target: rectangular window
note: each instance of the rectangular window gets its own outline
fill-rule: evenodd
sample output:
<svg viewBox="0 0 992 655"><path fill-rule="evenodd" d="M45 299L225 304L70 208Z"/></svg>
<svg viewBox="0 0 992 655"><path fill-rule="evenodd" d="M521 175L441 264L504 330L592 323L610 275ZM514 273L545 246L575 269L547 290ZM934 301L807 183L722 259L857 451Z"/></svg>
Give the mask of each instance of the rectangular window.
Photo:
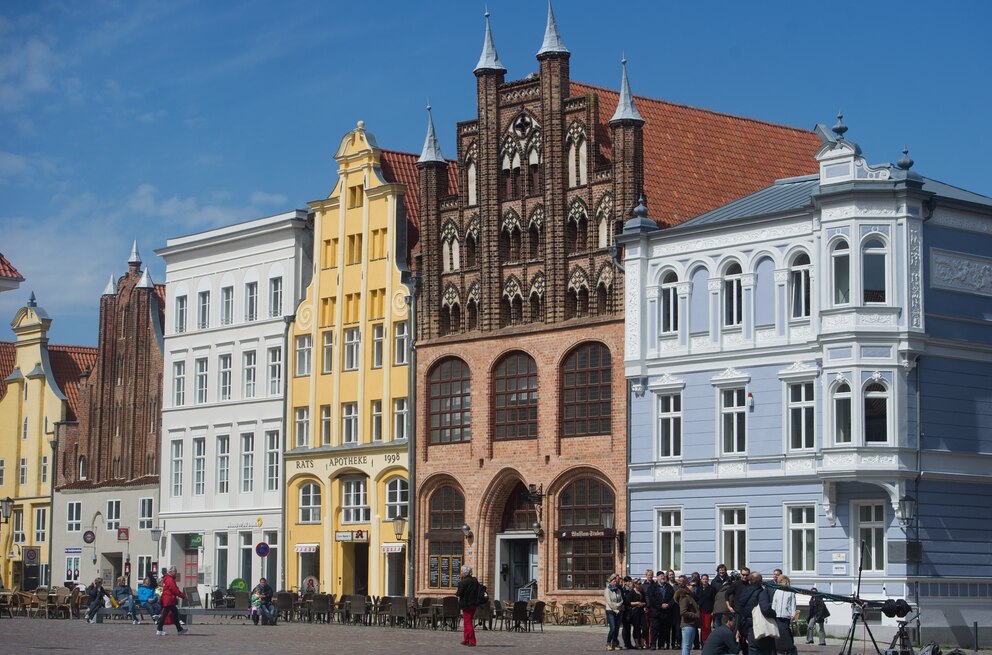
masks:
<svg viewBox="0 0 992 655"><path fill-rule="evenodd" d="M309 430L310 424L309 411L309 407L299 407L295 409L295 443L296 447L305 447L309 446Z"/></svg>
<svg viewBox="0 0 992 655"><path fill-rule="evenodd" d="M193 454L194 458L193 465L193 496L202 496L205 492L205 466L206 462L205 441L205 437L193 438Z"/></svg>
<svg viewBox="0 0 992 655"><path fill-rule="evenodd" d="M657 511L659 567L665 569L682 570L682 511L678 509L667 509Z"/></svg>
<svg viewBox="0 0 992 655"><path fill-rule="evenodd" d="M203 404L207 402L208 380L208 360L205 358L199 358L195 360L195 378L196 404Z"/></svg>
<svg viewBox="0 0 992 655"><path fill-rule="evenodd" d="M19 509L14 509L12 515L12 519L13 527L12 531L13 535L13 543L18 544L25 543L26 540L24 530L23 510Z"/></svg>
<svg viewBox="0 0 992 655"><path fill-rule="evenodd" d="M358 443L358 408L357 403L344 403L342 406L342 428L341 432L343 444L353 444Z"/></svg>
<svg viewBox="0 0 992 655"><path fill-rule="evenodd" d="M788 514L789 564L789 572L793 574L816 574L816 506L793 506L785 508Z"/></svg>
<svg viewBox="0 0 992 655"><path fill-rule="evenodd" d="M791 315L793 319L808 318L811 312L810 299L811 295L810 290L810 267L807 265L793 268L790 272L790 283L792 299L791 305L792 305ZM808 262L808 258L803 260Z"/></svg>
<svg viewBox="0 0 992 655"><path fill-rule="evenodd" d="M48 472L49 464L47 455L41 457L41 462L40 472L41 482L43 484L48 482Z"/></svg>
<svg viewBox="0 0 992 655"><path fill-rule="evenodd" d="M138 572L136 580L143 580L151 574L151 570L152 556L148 555L139 555L137 558L137 570Z"/></svg>
<svg viewBox="0 0 992 655"><path fill-rule="evenodd" d="M343 482L343 517L342 522L346 524L365 523L370 522L370 508L368 504L366 479L348 479Z"/></svg>
<svg viewBox="0 0 992 655"><path fill-rule="evenodd" d="M382 400L372 400L370 404L371 406L370 416L371 436L373 441L382 441L382 428L383 424L382 409Z"/></svg>
<svg viewBox="0 0 992 655"><path fill-rule="evenodd" d="M788 401L790 446L793 450L810 449L814 448L814 385L811 381L787 385Z"/></svg>
<svg viewBox="0 0 992 655"><path fill-rule="evenodd" d="M330 445L331 441L331 405L321 405L321 441L322 445Z"/></svg>
<svg viewBox="0 0 992 655"><path fill-rule="evenodd" d="M746 406L745 389L741 388L720 390L722 427L722 442L723 454L744 454L746 445Z"/></svg>
<svg viewBox="0 0 992 655"><path fill-rule="evenodd" d="M67 503L67 532L81 532L81 501L72 501Z"/></svg>
<svg viewBox="0 0 992 655"><path fill-rule="evenodd" d="M834 424L835 442L838 444L844 444L851 443L852 439L852 405L851 388L847 383L839 385L835 390L834 395Z"/></svg>
<svg viewBox="0 0 992 655"><path fill-rule="evenodd" d="M5 460L0 459L0 486L3 486L5 483Z"/></svg>
<svg viewBox="0 0 992 655"><path fill-rule="evenodd" d="M227 494L229 490L230 452L229 435L219 435L217 438L217 473L218 485L217 490L219 494Z"/></svg>
<svg viewBox="0 0 992 655"><path fill-rule="evenodd" d="M360 317L361 297L361 293L353 293L345 295L345 300L343 322L346 323L353 323L359 321Z"/></svg>
<svg viewBox="0 0 992 655"><path fill-rule="evenodd" d="M397 477L387 483L386 488L387 493L386 502L386 516L387 520L393 520L397 518L408 518L409 512L409 486L407 481L402 478Z"/></svg>
<svg viewBox="0 0 992 655"><path fill-rule="evenodd" d="M121 524L121 500L108 500L106 507L106 528L108 531L117 530Z"/></svg>
<svg viewBox="0 0 992 655"><path fill-rule="evenodd" d="M230 354L219 355L219 387L218 391L220 400L231 400L232 357Z"/></svg>
<svg viewBox="0 0 992 655"><path fill-rule="evenodd" d="M723 282L724 304L724 326L729 327L740 327L743 322L743 293L742 280L740 276L730 276Z"/></svg>
<svg viewBox="0 0 992 655"><path fill-rule="evenodd" d="M182 496L183 490L183 442L180 440L173 440L171 446L171 464L172 496L177 497Z"/></svg>
<svg viewBox="0 0 992 655"><path fill-rule="evenodd" d="M357 370L360 360L360 332L359 328L349 328L344 331L345 343L345 351L344 370L348 371Z"/></svg>
<svg viewBox="0 0 992 655"><path fill-rule="evenodd" d="M27 481L27 458L20 458L19 465L19 485L26 485Z"/></svg>
<svg viewBox="0 0 992 655"><path fill-rule="evenodd" d="M279 488L279 455L280 447L278 431L265 431L266 447L266 491L277 491Z"/></svg>
<svg viewBox="0 0 992 655"><path fill-rule="evenodd" d="M297 336L295 340L295 347L296 359L295 374L297 377L302 376L308 376L310 373L312 336L310 334Z"/></svg>
<svg viewBox="0 0 992 655"><path fill-rule="evenodd" d="M280 347L268 348L268 369L269 395L278 395L282 393L282 350Z"/></svg>
<svg viewBox="0 0 992 655"><path fill-rule="evenodd" d="M355 208L363 206L364 188L360 183L359 185L350 186L348 189L348 208Z"/></svg>
<svg viewBox="0 0 992 655"><path fill-rule="evenodd" d="M149 497L139 499L139 530L150 530L153 526L153 498ZM144 577L139 575L142 579Z"/></svg>
<svg viewBox="0 0 992 655"><path fill-rule="evenodd" d="M258 290L257 282L250 282L245 284L245 303L244 307L245 321L253 321L257 320L258 300L257 296Z"/></svg>
<svg viewBox="0 0 992 655"><path fill-rule="evenodd" d="M263 532L263 540L269 544L269 554L264 561L264 566L265 576L270 585L274 588L282 588L276 586L278 583L279 559L278 550L278 533L273 531Z"/></svg>
<svg viewBox="0 0 992 655"><path fill-rule="evenodd" d="M47 540L47 507L40 507L35 509L35 536L34 534L35 543L41 543Z"/></svg>
<svg viewBox="0 0 992 655"><path fill-rule="evenodd" d="M248 351L243 354L243 397L247 399L255 397L256 390L257 368L256 370L257 361L256 351Z"/></svg>
<svg viewBox="0 0 992 655"><path fill-rule="evenodd" d="M174 401L174 406L183 406L185 402L185 361L174 362L173 369L173 379Z"/></svg>
<svg viewBox="0 0 992 655"><path fill-rule="evenodd" d="M858 540L855 551L864 567L864 571L876 573L885 573L885 513L883 504L864 504L858 506Z"/></svg>
<svg viewBox="0 0 992 655"><path fill-rule="evenodd" d="M374 319L383 318L385 314L385 289L375 289L369 291L366 310L368 319Z"/></svg>
<svg viewBox="0 0 992 655"><path fill-rule="evenodd" d="M79 573L81 557L77 555L75 556L66 556L66 572L65 581L67 584L73 582L78 583L79 579Z"/></svg>
<svg viewBox="0 0 992 655"><path fill-rule="evenodd" d="M407 439L408 402L408 398L399 398L393 400L393 425L392 440L398 440Z"/></svg>
<svg viewBox="0 0 992 655"><path fill-rule="evenodd" d="M659 445L658 454L660 458L681 456L681 432L682 424L681 393L660 395L658 399L658 423Z"/></svg>
<svg viewBox="0 0 992 655"><path fill-rule="evenodd" d="M721 542L720 549L721 556L719 560L725 563L728 569L739 569L747 564L747 533L746 508L720 508L720 538Z"/></svg>
<svg viewBox="0 0 992 655"><path fill-rule="evenodd" d="M246 581L253 580L252 573L252 567L254 556L254 549L252 536L252 532L240 532L240 574L242 579Z"/></svg>
<svg viewBox="0 0 992 655"><path fill-rule="evenodd" d="M333 332L328 330L322 333L322 374L330 374L333 370Z"/></svg>
<svg viewBox="0 0 992 655"><path fill-rule="evenodd" d="M372 368L381 368L383 361L384 324L374 324L373 329Z"/></svg>
<svg viewBox="0 0 992 655"><path fill-rule="evenodd" d="M337 266L337 249L338 239L325 239L323 242L323 268L329 268Z"/></svg>
<svg viewBox="0 0 992 655"><path fill-rule="evenodd" d="M221 288L221 325L229 325L233 323L234 301L234 287L229 286Z"/></svg>
<svg viewBox="0 0 992 655"><path fill-rule="evenodd" d="M175 322L174 327L176 333L182 333L186 332L187 324L187 297L185 296L177 296L175 299Z"/></svg>
<svg viewBox="0 0 992 655"><path fill-rule="evenodd" d="M241 492L253 492L254 463L254 433L245 433L241 435Z"/></svg>
<svg viewBox="0 0 992 655"><path fill-rule="evenodd" d="M197 329L205 329L209 327L210 299L210 291L202 291L197 294Z"/></svg>
<svg viewBox="0 0 992 655"><path fill-rule="evenodd" d="M283 286L281 277L274 277L269 280L269 317L278 317L282 315L283 311Z"/></svg>
<svg viewBox="0 0 992 655"><path fill-rule="evenodd" d="M662 286L660 297L661 314L660 329L661 333L666 334L674 334L678 332L679 328L679 324L677 283L669 283ZM673 278L675 274L670 274Z"/></svg>
<svg viewBox="0 0 992 655"><path fill-rule="evenodd" d="M227 589L228 581L228 534L224 532L219 532L215 534L215 564L214 581L217 586L223 589Z"/></svg>
<svg viewBox="0 0 992 655"><path fill-rule="evenodd" d="M404 321L394 323L394 365L406 365L409 361L409 342L408 323Z"/></svg>

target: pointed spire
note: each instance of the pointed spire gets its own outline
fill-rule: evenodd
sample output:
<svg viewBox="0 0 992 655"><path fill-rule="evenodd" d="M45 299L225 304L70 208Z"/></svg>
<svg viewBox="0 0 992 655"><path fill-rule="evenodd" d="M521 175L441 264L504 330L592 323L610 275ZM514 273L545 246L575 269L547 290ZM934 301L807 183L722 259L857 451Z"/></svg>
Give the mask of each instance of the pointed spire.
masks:
<svg viewBox="0 0 992 655"><path fill-rule="evenodd" d="M117 291L115 277L113 274L110 274L109 280L107 285L102 294L103 295L116 295Z"/></svg>
<svg viewBox="0 0 992 655"><path fill-rule="evenodd" d="M626 67L627 61L625 57L621 59L622 69L622 80L618 104L615 113L609 122L625 120L641 122L645 122L635 107L633 96L630 90Z"/></svg>
<svg viewBox="0 0 992 655"><path fill-rule="evenodd" d="M550 53L569 53L560 35L553 12L551 0L548 0L548 12L546 29L543 42L541 48L537 54L539 56Z"/></svg>
<svg viewBox="0 0 992 655"><path fill-rule="evenodd" d="M32 291L30 294L27 304L27 307L33 308L37 307L37 301L35 293Z"/></svg>
<svg viewBox="0 0 992 655"><path fill-rule="evenodd" d="M430 103L426 107L428 115L428 125L426 137L421 156L418 160L418 163L437 162L445 162L439 143L436 137L432 116Z"/></svg>
<svg viewBox="0 0 992 655"><path fill-rule="evenodd" d="M492 35L489 18L490 14L488 10L484 13L486 21L486 32L483 49L478 63L474 70L476 72L485 70L502 71L506 71L499 58Z"/></svg>
<svg viewBox="0 0 992 655"><path fill-rule="evenodd" d="M135 288L142 288L153 289L154 285L149 272L147 268L143 272L141 277Z"/></svg>
<svg viewBox="0 0 992 655"><path fill-rule="evenodd" d="M128 262L128 264L136 265L134 264L140 265L142 262L138 249L136 239L132 245L132 249Z"/></svg>

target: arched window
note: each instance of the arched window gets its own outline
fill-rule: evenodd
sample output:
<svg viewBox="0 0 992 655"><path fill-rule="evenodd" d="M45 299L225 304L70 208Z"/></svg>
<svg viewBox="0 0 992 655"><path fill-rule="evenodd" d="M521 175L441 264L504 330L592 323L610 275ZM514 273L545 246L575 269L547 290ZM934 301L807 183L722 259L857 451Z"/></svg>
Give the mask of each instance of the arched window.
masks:
<svg viewBox="0 0 992 655"><path fill-rule="evenodd" d="M839 240L834 246L832 251L833 299L834 305L846 305L850 303L850 255L848 243L844 240Z"/></svg>
<svg viewBox="0 0 992 655"><path fill-rule="evenodd" d="M515 225L512 226L504 225L500 232L500 250L503 261L508 262L515 262L520 260L520 255L521 233L519 227Z"/></svg>
<svg viewBox="0 0 992 655"><path fill-rule="evenodd" d="M851 387L846 383L839 384L834 392L834 440L836 444L850 444L852 440L852 404Z"/></svg>
<svg viewBox="0 0 992 655"><path fill-rule="evenodd" d="M306 483L300 487L299 498L299 523L304 524L315 524L320 522L321 514L321 494L319 485L315 483Z"/></svg>
<svg viewBox="0 0 992 655"><path fill-rule="evenodd" d="M809 318L811 313L810 274L810 260L808 254L802 253L793 259L790 271L790 280L791 314L792 318Z"/></svg>
<svg viewBox="0 0 992 655"><path fill-rule="evenodd" d="M504 153L502 161L502 174L504 182L504 199L509 200L518 198L520 194L521 162L519 154L515 151Z"/></svg>
<svg viewBox="0 0 992 655"><path fill-rule="evenodd" d="M528 438L536 438L537 434L538 385L537 366L535 360L525 353L519 351L508 354L501 359L495 368L493 375L493 412L494 438L498 440Z"/></svg>
<svg viewBox="0 0 992 655"><path fill-rule="evenodd" d="M536 508L528 499L528 490L519 480L507 498L501 523L501 532L527 530L533 530L538 522Z"/></svg>
<svg viewBox="0 0 992 655"><path fill-rule="evenodd" d="M872 382L865 388L864 401L864 435L865 443L884 443L888 441L888 405L889 395L886 386L878 382Z"/></svg>
<svg viewBox="0 0 992 655"><path fill-rule="evenodd" d="M567 150L567 154L566 158L567 164L567 176L569 189L577 186L578 180L578 152L577 145L574 140L569 140Z"/></svg>
<svg viewBox="0 0 992 655"><path fill-rule="evenodd" d="M530 322L544 322L544 306L542 297L536 292L532 292L529 298Z"/></svg>
<svg viewBox="0 0 992 655"><path fill-rule="evenodd" d="M886 302L886 246L882 239L874 237L869 239L864 243L862 251L862 276L863 300L865 304Z"/></svg>
<svg viewBox="0 0 992 655"><path fill-rule="evenodd" d="M742 272L741 266L735 262L725 270L723 287L724 295L724 326L729 327L740 326L743 322L743 305Z"/></svg>
<svg viewBox="0 0 992 655"><path fill-rule="evenodd" d="M477 266L477 245L475 235L471 233L466 235L465 244L466 254L466 266L471 268Z"/></svg>
<svg viewBox="0 0 992 655"><path fill-rule="evenodd" d="M608 578L616 569L614 550L616 536L610 532L599 538L574 538L564 537L559 540L559 589L599 589L605 586ZM594 478L580 478L561 491L558 508L558 528L566 534L575 531L587 532L606 528L602 516L604 510L615 511L615 495L609 487Z"/></svg>
<svg viewBox="0 0 992 655"><path fill-rule="evenodd" d="M670 272L665 275L662 281L660 297L660 331L664 334L668 334L677 333L679 328L679 314L677 288L678 277L675 272Z"/></svg>
<svg viewBox="0 0 992 655"><path fill-rule="evenodd" d="M78 470L78 474L79 480L86 480L88 476L88 469L87 458L84 456L80 456L79 459Z"/></svg>
<svg viewBox="0 0 992 655"><path fill-rule="evenodd" d="M539 157L538 153L536 149L531 149L528 156L529 190L530 195L539 195L543 192L543 187Z"/></svg>
<svg viewBox="0 0 992 655"><path fill-rule="evenodd" d="M468 302L466 315L467 321L467 330L474 330L478 329L478 305L474 298L470 298Z"/></svg>
<svg viewBox="0 0 992 655"><path fill-rule="evenodd" d="M386 487L386 520L393 520L399 517L408 518L409 486L407 479L396 477L387 482Z"/></svg>
<svg viewBox="0 0 992 655"><path fill-rule="evenodd" d="M451 485L445 485L436 490L430 497L428 511L429 538L428 551L428 588L456 588L460 579L460 567L463 561L464 537L461 529L464 524L464 497L461 492Z"/></svg>
<svg viewBox="0 0 992 655"><path fill-rule="evenodd" d="M537 225L531 222L528 232L529 258L532 259L536 259L540 258L541 248L541 232Z"/></svg>
<svg viewBox="0 0 992 655"><path fill-rule="evenodd" d="M448 305L442 305L438 319L438 330L440 336L445 336L451 333L452 327L451 307Z"/></svg>
<svg viewBox="0 0 992 655"><path fill-rule="evenodd" d="M431 444L466 442L471 440L471 408L470 369L465 362L457 358L446 358L433 367L429 375L428 406Z"/></svg>
<svg viewBox="0 0 992 655"><path fill-rule="evenodd" d="M564 360L560 377L561 389L562 435L566 437L592 435L607 435L611 433L611 425L612 413L611 408L612 388L611 355L609 349L601 343L588 343L577 348Z"/></svg>
<svg viewBox="0 0 992 655"><path fill-rule="evenodd" d="M600 214L597 218L597 247L601 249L607 248L610 244L610 238L612 230L609 219L605 214Z"/></svg>
<svg viewBox="0 0 992 655"><path fill-rule="evenodd" d="M468 206L474 206L478 204L477 189L477 171L475 160L470 160L468 164L467 173L467 184Z"/></svg>
<svg viewBox="0 0 992 655"><path fill-rule="evenodd" d="M461 315L460 304L456 303L450 307L450 328L453 333L461 331Z"/></svg>

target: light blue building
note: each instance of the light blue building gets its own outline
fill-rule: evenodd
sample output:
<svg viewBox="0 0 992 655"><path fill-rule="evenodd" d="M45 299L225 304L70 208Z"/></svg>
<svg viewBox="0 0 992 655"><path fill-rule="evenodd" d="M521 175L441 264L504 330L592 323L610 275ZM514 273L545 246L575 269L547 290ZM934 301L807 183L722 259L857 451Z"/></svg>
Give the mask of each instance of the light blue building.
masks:
<svg viewBox="0 0 992 655"><path fill-rule="evenodd" d="M847 595L854 593L861 561L864 599L903 598L922 607L922 636L971 646L971 622L980 621L988 642L992 579L992 200L918 175L906 150L896 165L869 166L839 120L832 132L820 126L819 175L787 179L670 229L658 230L642 205L625 227L626 323L625 368L630 385L629 566L634 573L650 567L713 573L718 563L769 573L780 566L796 585ZM828 630L842 634L850 624L849 606L834 604ZM890 634L895 622L872 611L867 614L879 637Z"/></svg>

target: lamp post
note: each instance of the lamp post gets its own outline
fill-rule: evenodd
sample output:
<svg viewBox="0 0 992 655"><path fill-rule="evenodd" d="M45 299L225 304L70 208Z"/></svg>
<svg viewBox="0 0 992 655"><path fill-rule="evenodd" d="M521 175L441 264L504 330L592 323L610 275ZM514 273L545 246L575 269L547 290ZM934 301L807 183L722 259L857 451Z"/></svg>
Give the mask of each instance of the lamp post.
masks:
<svg viewBox="0 0 992 655"><path fill-rule="evenodd" d="M625 550L625 539L626 535L624 530L615 531L615 510L608 508L601 511L601 518L604 528L607 533L613 533L617 542L618 552L622 560Z"/></svg>
<svg viewBox="0 0 992 655"><path fill-rule="evenodd" d="M0 524L8 524L9 522L12 511L13 501L9 496L0 501L0 517L2 517Z"/></svg>

